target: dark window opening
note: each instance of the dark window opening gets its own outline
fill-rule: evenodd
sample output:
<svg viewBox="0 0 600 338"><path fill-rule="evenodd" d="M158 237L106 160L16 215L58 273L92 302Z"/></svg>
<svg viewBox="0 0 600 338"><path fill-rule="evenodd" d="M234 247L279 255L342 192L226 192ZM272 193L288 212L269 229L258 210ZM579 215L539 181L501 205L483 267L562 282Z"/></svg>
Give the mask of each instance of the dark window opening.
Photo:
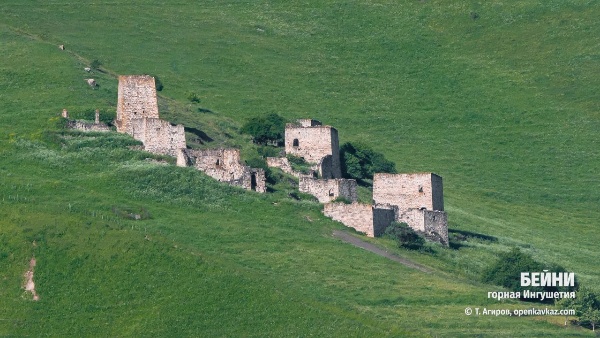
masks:
<svg viewBox="0 0 600 338"><path fill-rule="evenodd" d="M334 196L334 194L333 189L330 189L329 191L329 195L330 197Z"/></svg>
<svg viewBox="0 0 600 338"><path fill-rule="evenodd" d="M293 142L293 147L298 147L299 145L299 141L298 139L294 139Z"/></svg>
<svg viewBox="0 0 600 338"><path fill-rule="evenodd" d="M423 191L423 186L421 185L420 184L418 190L421 194Z"/></svg>
<svg viewBox="0 0 600 338"><path fill-rule="evenodd" d="M220 161L218 158L216 161L216 166L219 166L220 165Z"/></svg>
<svg viewBox="0 0 600 338"><path fill-rule="evenodd" d="M256 178L256 174L254 172L251 176L251 190L256 191L257 182Z"/></svg>

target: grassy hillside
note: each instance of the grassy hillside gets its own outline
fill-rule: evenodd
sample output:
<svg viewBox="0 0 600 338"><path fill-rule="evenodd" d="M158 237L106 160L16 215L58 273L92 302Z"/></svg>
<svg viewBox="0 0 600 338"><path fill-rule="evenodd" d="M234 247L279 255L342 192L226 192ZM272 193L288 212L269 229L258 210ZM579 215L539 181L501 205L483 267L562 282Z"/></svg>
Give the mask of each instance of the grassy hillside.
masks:
<svg viewBox="0 0 600 338"><path fill-rule="evenodd" d="M223 3L182 1L172 5L157 1L118 2L6 1L0 3L0 143L1 201L0 234L0 335L121 335L286 336L311 335L370 336L482 334L516 336L582 334L586 331L559 329L560 318L465 317L465 306L527 307L521 303L499 304L484 297L497 288L471 282L496 253L516 245L543 261L559 263L576 272L585 284L600 291L600 268L596 264L600 209L598 132L600 124L597 78L600 6L582 1L506 4L499 2L452 4L434 1L404 3L318 2L296 5L285 2ZM274 111L289 118L314 117L339 129L341 141L364 141L397 162L399 171L433 171L443 176L451 229L493 236L497 241L471 239L458 250L436 248L436 255L400 253L436 269L431 275L413 271L333 239L330 231L341 226L322 217L317 203L293 201L281 193L263 196L220 185L195 170L161 166L145 160L150 155L126 149L135 142L121 135L55 135L57 114L64 108L81 117L97 108L114 112L117 91L115 74L157 74L165 85L161 100L162 117L205 132L217 144L248 146L235 130L247 116ZM20 287L32 254L38 261L34 277L41 300L33 303ZM147 210L152 218L140 221L126 220L118 210ZM84 73L83 68L97 58L107 72ZM203 101L197 106L186 101L187 92L197 92ZM92 91L82 79L95 77L101 88Z"/></svg>

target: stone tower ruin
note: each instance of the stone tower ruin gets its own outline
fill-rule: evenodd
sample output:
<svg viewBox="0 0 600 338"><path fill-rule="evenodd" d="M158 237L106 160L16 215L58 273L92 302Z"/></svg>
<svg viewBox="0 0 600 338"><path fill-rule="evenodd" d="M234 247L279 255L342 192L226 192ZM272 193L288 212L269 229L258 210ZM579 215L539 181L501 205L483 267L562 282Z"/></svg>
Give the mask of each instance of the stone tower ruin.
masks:
<svg viewBox="0 0 600 338"><path fill-rule="evenodd" d="M444 211L443 190L442 178L434 173L390 174L378 173L373 176L373 199L376 204L387 204L397 208L396 221L405 223L415 230L422 233L428 239L448 245L448 234L447 215Z"/></svg>
<svg viewBox="0 0 600 338"><path fill-rule="evenodd" d="M444 210L442 178L434 173L387 174L385 173L375 173L373 181L373 199L375 203L384 204L396 205L402 210L406 210L411 208L433 210L440 211Z"/></svg>
<svg viewBox="0 0 600 338"><path fill-rule="evenodd" d="M318 121L310 119L300 119L295 123L287 124L285 130L285 150L286 154L290 154L304 158L309 163L315 165L320 177L325 179L336 178L341 178L341 168L340 163L338 133L336 129L330 126L324 126Z"/></svg>
<svg viewBox="0 0 600 338"><path fill-rule="evenodd" d="M155 84L155 80L152 76L146 75L119 75L118 96L118 102L116 120L117 131L132 134L131 123L132 120L146 118L159 118L159 114Z"/></svg>
<svg viewBox="0 0 600 338"><path fill-rule="evenodd" d="M129 134L137 140L143 142L145 150L153 153L177 156L179 149L186 148L186 144L185 133L183 125L173 125L167 121L159 119L157 96L155 86L155 80L152 76L146 75L121 75L119 78L117 114L115 124L118 132Z"/></svg>

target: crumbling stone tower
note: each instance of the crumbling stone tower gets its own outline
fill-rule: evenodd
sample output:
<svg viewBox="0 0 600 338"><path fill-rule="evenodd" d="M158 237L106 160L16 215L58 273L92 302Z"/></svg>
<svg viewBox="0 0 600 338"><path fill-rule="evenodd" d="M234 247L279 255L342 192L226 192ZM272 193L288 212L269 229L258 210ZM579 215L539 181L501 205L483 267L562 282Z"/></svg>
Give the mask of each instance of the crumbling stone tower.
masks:
<svg viewBox="0 0 600 338"><path fill-rule="evenodd" d="M402 210L406 210L411 208L444 211L442 178L434 173L387 174L385 173L375 173L373 181L373 199L375 203L396 205Z"/></svg>
<svg viewBox="0 0 600 338"><path fill-rule="evenodd" d="M117 131L132 134L131 121L136 119L151 118L159 118L158 106L155 85L155 80L152 76L146 75L119 75L118 96L118 101L116 121Z"/></svg>
<svg viewBox="0 0 600 338"><path fill-rule="evenodd" d="M338 133L336 129L330 126L324 126L318 121L310 119L302 119L294 123L286 125L285 134L285 150L286 154L290 154L304 158L308 162L316 165L320 176L325 179L334 178L341 178L341 170L339 152L339 146Z"/></svg>
<svg viewBox="0 0 600 338"><path fill-rule="evenodd" d="M421 232L429 239L448 245L448 234L447 215L444 210L442 177L432 173L392 174L378 173L373 176L373 199L376 204L388 204L397 207L396 221L405 223L415 230Z"/></svg>

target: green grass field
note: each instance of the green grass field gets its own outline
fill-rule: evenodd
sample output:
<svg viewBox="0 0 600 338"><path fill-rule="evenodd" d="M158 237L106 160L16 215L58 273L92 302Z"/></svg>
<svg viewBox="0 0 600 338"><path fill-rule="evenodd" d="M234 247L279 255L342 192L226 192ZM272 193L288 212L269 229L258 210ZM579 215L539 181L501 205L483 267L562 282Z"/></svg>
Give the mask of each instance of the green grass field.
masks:
<svg viewBox="0 0 600 338"><path fill-rule="evenodd" d="M527 308L530 304L489 300L486 293L500 288L477 282L479 274L499 253L517 245L540 261L559 263L577 274L582 283L600 292L600 268L597 264L600 210L598 133L600 129L599 68L600 5L587 1L468 2L451 4L439 1L383 2L264 2L64 1L4 0L0 10L0 336L438 336L562 336L591 334L591 330L561 327L563 317L516 318L464 316L464 307ZM455 250L433 246L435 253L425 254L396 249L388 239L368 239L435 270L426 275L331 238L331 231L344 227L322 216L317 202L291 200L284 191L261 195L222 185L192 169L159 165L146 160L154 156L126 148L138 143L123 135L58 133L57 117L64 107L74 116L89 117L95 108L114 114L117 97L117 73L158 75L165 86L160 99L161 117L202 131L213 140L198 147L238 146L248 158L257 152L237 130L248 117L274 111L289 119L313 117L338 128L341 142L363 141L396 162L400 172L432 171L442 175L450 229L490 236L493 240L471 238ZM41 300L35 303L21 287L28 262L36 255L35 281ZM138 221L129 220L117 210L147 210L151 218ZM83 68L97 58L105 72L86 73ZM186 98L191 91L200 95L201 103L192 105ZM101 87L93 91L83 80L93 76Z"/></svg>

